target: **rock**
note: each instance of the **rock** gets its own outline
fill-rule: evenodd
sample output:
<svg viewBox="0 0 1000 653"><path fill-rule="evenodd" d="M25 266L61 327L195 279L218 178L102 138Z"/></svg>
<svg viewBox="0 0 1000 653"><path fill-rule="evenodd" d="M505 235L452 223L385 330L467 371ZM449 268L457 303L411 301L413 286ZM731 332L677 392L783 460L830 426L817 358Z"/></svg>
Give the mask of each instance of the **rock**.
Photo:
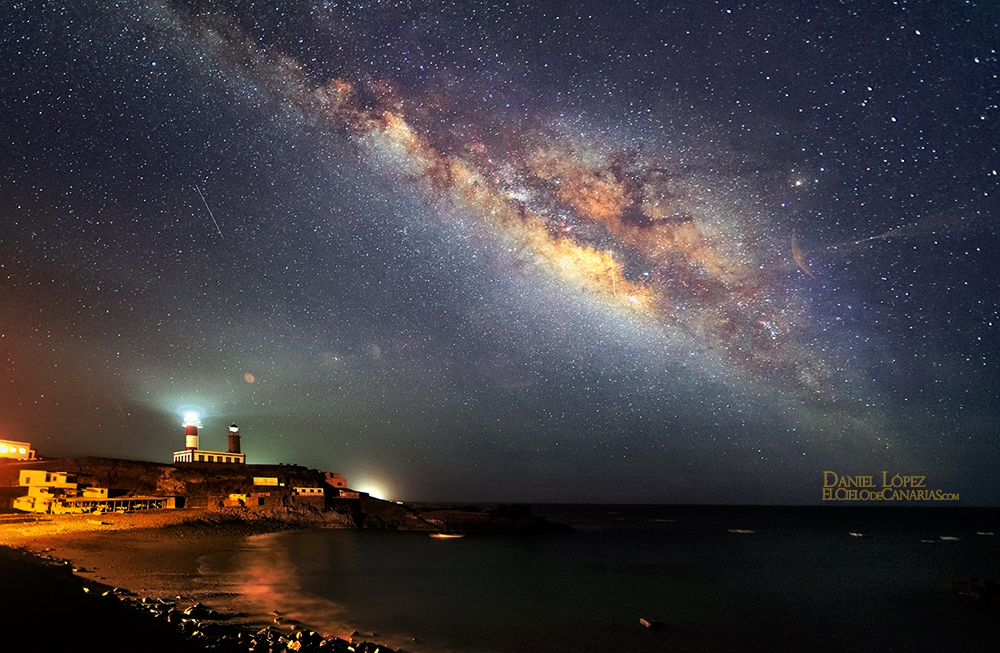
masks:
<svg viewBox="0 0 1000 653"><path fill-rule="evenodd" d="M321 649L325 645L329 651L348 651L350 647L350 642L339 637L335 637L330 639L325 639L320 645Z"/></svg>
<svg viewBox="0 0 1000 653"><path fill-rule="evenodd" d="M356 653L395 653L392 649L372 642L364 641L355 646Z"/></svg>
<svg viewBox="0 0 1000 653"><path fill-rule="evenodd" d="M233 626L219 623L209 623L201 622L199 630L208 636L216 638L236 638L240 633L239 629Z"/></svg>
<svg viewBox="0 0 1000 653"><path fill-rule="evenodd" d="M183 613L185 615L192 618L198 619L217 618L218 613L199 602L186 609Z"/></svg>
<svg viewBox="0 0 1000 653"><path fill-rule="evenodd" d="M284 634L278 629L272 626L265 627L267 628L262 629L256 633L256 638L261 641L266 642L272 646L281 640Z"/></svg>

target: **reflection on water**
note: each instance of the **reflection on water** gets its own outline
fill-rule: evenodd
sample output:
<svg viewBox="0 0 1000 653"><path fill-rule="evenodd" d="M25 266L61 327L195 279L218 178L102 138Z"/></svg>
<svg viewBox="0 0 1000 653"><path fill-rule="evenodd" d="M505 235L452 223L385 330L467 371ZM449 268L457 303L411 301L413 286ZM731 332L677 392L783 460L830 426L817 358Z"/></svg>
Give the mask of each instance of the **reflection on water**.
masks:
<svg viewBox="0 0 1000 653"><path fill-rule="evenodd" d="M239 604L241 611L251 614L269 614L273 611L279 611L278 622L285 624L301 623L324 634L349 639L353 630L344 621L344 611L341 605L303 589L300 579L301 571L291 560L289 550L278 541L280 534L267 534L250 538L247 547L234 556L230 573L235 574L238 579Z"/></svg>
<svg viewBox="0 0 1000 653"><path fill-rule="evenodd" d="M613 510L595 508L548 516L578 526L576 534L532 536L492 535L443 540L416 533L322 530L286 532L256 538L235 562L246 598L266 612L275 608L326 633L346 637L356 627L368 638L416 653L451 651L504 653L527 650L565 652L749 650L764 647L771 651L910 650L990 650L1000 633L995 614L950 593L951 581L971 576L1000 579L1000 547L996 538L975 535L997 529L994 512L965 520L925 513L887 521L884 515L812 509L720 513L620 507ZM663 628L645 629L639 619L664 623Z"/></svg>

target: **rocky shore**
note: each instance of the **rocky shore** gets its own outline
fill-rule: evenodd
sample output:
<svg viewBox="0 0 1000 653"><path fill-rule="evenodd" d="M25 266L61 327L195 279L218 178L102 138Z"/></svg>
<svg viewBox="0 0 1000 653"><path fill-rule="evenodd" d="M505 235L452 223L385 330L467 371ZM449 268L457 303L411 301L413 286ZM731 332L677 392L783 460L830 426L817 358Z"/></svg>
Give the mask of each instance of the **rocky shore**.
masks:
<svg viewBox="0 0 1000 653"><path fill-rule="evenodd" d="M275 624L257 628L235 622L232 611L219 611L200 602L191 603L180 596L169 598L141 597L129 590L111 587L83 578L69 561L0 545L0 577L4 580L0 594L0 608L10 626L1 637L6 650L77 650L171 652L204 651L240 652L251 651L332 651L366 653L394 653L388 646L355 638L328 637L273 612Z"/></svg>
<svg viewBox="0 0 1000 653"><path fill-rule="evenodd" d="M247 550L249 536L292 529L316 527L358 528L358 514L345 517L330 511L294 510L261 511L200 509L123 514L46 516L0 515L0 610L14 627L2 635L3 649L135 651L343 651L391 653L393 649L377 642L375 633L360 633L344 622L336 632L320 632L297 620L294 613L278 614L266 596L247 596L254 580L206 570L207 560L229 560ZM532 532L561 530L523 507L509 506L491 509L436 507L412 508L386 502L371 503L359 522L368 528L463 532Z"/></svg>

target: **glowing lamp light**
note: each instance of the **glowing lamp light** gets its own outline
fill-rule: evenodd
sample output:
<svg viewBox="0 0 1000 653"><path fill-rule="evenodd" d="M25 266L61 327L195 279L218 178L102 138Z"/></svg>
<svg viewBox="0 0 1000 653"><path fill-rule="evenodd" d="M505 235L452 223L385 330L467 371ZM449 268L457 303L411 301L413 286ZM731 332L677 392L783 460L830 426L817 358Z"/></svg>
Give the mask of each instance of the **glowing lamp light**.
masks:
<svg viewBox="0 0 1000 653"><path fill-rule="evenodd" d="M183 426L196 426L200 428L202 426L199 415L196 411L186 411L184 414L184 419Z"/></svg>
<svg viewBox="0 0 1000 653"><path fill-rule="evenodd" d="M366 493L372 497L378 499L385 499L385 494L382 488L371 484L367 484L356 488L358 491Z"/></svg>

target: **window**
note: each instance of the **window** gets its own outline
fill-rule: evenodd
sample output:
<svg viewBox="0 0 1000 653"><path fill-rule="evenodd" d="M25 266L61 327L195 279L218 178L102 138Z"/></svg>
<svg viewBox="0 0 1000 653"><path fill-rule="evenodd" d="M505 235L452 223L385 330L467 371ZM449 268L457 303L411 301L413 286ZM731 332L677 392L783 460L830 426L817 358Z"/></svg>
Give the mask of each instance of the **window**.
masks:
<svg viewBox="0 0 1000 653"><path fill-rule="evenodd" d="M202 462L205 460L205 456L203 454L199 454L198 457L198 461Z"/></svg>

